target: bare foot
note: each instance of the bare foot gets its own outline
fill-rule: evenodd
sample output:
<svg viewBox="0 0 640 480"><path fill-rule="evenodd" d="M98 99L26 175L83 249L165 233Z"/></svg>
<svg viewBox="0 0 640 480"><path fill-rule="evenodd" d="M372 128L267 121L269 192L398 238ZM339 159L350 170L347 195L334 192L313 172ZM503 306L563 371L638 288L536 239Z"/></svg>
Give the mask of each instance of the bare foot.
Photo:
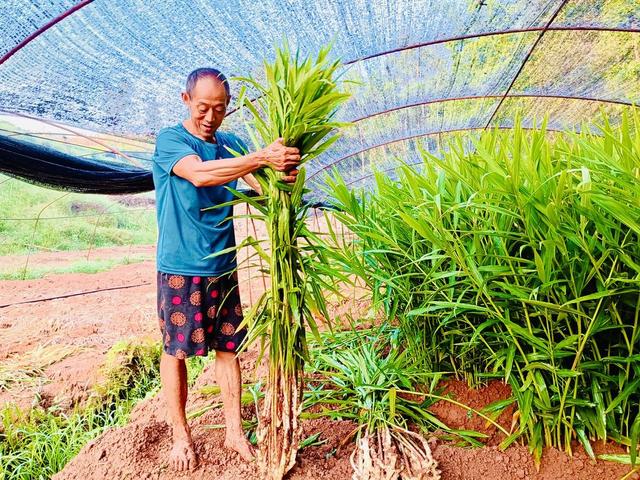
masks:
<svg viewBox="0 0 640 480"><path fill-rule="evenodd" d="M187 432L187 438L181 437L174 437L169 459L170 464L173 469L177 471L185 471L194 469L197 465L197 457L195 453L192 441L189 434Z"/></svg>
<svg viewBox="0 0 640 480"><path fill-rule="evenodd" d="M245 461L249 462L254 460L255 456L255 449L247 439L241 434L227 434L224 444L225 448L227 448L236 451Z"/></svg>

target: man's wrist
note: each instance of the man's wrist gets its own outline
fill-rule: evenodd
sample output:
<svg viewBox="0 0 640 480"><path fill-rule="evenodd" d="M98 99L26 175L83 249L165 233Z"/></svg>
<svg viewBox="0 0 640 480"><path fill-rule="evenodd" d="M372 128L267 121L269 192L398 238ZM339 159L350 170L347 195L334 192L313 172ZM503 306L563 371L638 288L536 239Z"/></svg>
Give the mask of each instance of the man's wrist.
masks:
<svg viewBox="0 0 640 480"><path fill-rule="evenodd" d="M253 152L247 155L250 161L251 165L252 171L255 171L267 165L267 161L265 157L259 151Z"/></svg>

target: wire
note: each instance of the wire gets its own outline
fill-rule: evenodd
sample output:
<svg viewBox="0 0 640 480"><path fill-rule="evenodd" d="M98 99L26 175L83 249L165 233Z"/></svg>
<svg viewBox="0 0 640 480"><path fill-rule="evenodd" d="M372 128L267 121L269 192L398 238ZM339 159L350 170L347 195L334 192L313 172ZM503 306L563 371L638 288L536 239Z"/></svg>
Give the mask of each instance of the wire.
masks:
<svg viewBox="0 0 640 480"><path fill-rule="evenodd" d="M41 302L67 298L76 296L80 296L98 293L102 292L109 291L132 288L136 288L142 286L151 285L151 282L144 282L139 284L129 285L94 290L83 292L79 292L63 295L32 300L0 305L0 309L18 305L28 304Z"/></svg>
<svg viewBox="0 0 640 480"><path fill-rule="evenodd" d="M65 216L49 217L39 218L39 219L35 217L31 218L0 218L0 221L19 221L50 220L67 219L71 219L83 217L93 217L109 215L116 215L121 214L125 215L130 212L137 211L152 210L152 207L139 207L137 208L125 208L121 211L113 212L106 212L91 214L81 214Z"/></svg>
<svg viewBox="0 0 640 480"><path fill-rule="evenodd" d="M495 118L501 107L510 93L517 80L527 64L533 53L541 41L545 34L549 29L561 11L570 0L563 0L563 1L550 19L542 30L523 61L518 71L512 80L509 86L488 121L484 129L487 130Z"/></svg>

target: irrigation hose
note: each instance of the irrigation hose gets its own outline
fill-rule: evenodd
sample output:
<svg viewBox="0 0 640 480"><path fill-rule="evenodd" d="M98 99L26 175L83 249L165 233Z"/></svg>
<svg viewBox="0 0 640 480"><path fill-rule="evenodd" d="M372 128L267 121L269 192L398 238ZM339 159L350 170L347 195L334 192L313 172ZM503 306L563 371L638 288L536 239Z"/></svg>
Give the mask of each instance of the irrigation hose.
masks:
<svg viewBox="0 0 640 480"><path fill-rule="evenodd" d="M28 304L41 302L67 298L71 297L78 296L93 294L108 291L140 287L143 286L151 285L151 282L144 282L139 284L129 285L120 286L81 292L72 293L58 296L48 297L44 298L13 303L0 305L0 309L18 305Z"/></svg>

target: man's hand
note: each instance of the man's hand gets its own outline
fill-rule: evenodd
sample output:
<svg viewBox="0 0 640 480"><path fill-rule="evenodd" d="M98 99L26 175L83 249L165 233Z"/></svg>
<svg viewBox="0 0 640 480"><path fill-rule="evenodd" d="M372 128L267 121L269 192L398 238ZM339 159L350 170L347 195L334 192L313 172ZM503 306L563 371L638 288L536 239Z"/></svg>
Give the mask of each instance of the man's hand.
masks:
<svg viewBox="0 0 640 480"><path fill-rule="evenodd" d="M297 169L293 169L295 170L288 171L286 176L283 177L282 180L287 183L294 183L296 180L298 172L299 173Z"/></svg>
<svg viewBox="0 0 640 480"><path fill-rule="evenodd" d="M187 155L178 161L172 169L173 173L189 181L196 187L204 187L222 185L251 173L262 167L269 167L279 171L284 172L283 181L290 183L294 182L298 172L296 168L300 162L300 154L297 148L284 146L280 138L270 145L259 151L240 157L219 159L215 161L203 161L196 155Z"/></svg>
<svg viewBox="0 0 640 480"><path fill-rule="evenodd" d="M285 172L292 171L300 162L300 153L298 149L294 147L288 147L283 144L282 138L280 138L255 154L261 159L262 166L269 166L275 170ZM290 175L284 178L289 178L292 176ZM295 174L293 176L295 180Z"/></svg>

